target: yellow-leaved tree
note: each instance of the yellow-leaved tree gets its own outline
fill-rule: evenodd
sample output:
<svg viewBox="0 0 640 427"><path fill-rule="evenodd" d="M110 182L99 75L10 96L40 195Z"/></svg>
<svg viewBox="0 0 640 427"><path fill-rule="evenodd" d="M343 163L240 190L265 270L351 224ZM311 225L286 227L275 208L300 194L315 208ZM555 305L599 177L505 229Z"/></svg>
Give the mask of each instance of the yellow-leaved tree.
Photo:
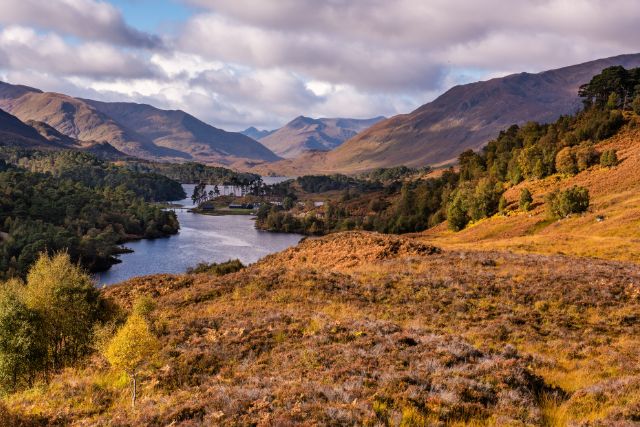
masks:
<svg viewBox="0 0 640 427"><path fill-rule="evenodd" d="M132 406L135 406L136 399L137 379L137 374L144 363L150 359L157 350L159 346L158 339L150 330L147 322L143 316L135 312L128 319L125 324L116 334L107 346L104 353L106 358L113 367L125 371L130 377L132 384Z"/></svg>

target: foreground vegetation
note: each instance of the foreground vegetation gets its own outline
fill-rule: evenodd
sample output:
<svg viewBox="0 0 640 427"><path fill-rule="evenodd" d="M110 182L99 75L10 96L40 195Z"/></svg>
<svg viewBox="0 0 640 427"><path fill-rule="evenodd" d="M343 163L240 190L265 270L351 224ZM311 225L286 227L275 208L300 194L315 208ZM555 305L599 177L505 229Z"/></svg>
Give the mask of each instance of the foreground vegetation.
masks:
<svg viewBox="0 0 640 427"><path fill-rule="evenodd" d="M640 414L640 372L638 324L640 269L634 264L495 252L442 251L415 239L364 233L345 233L305 241L298 246L229 275L203 274L138 278L102 291L104 296L130 312L142 295L153 299L156 307L146 311L150 329L159 339L159 348L138 367L138 400L132 409L130 378L97 351L84 363L53 376L50 381L5 397L3 420L60 425L288 425L300 423L378 425L631 425Z"/></svg>

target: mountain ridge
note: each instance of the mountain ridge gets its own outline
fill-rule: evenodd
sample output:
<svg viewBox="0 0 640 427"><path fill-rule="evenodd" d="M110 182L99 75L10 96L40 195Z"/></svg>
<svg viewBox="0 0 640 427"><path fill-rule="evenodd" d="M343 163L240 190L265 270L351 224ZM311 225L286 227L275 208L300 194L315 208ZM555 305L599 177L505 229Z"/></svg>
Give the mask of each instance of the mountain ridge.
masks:
<svg viewBox="0 0 640 427"><path fill-rule="evenodd" d="M68 95L42 91L30 87L0 82L0 107L23 121L33 121L46 123L60 133L77 140L86 141L106 142L126 154L154 160L175 161L195 160L203 162L227 165L242 159L265 161L279 160L277 156L257 141L235 132L227 132L207 124L181 110L163 110L146 104L126 103L109 103L72 97ZM153 129L154 122L157 127Z"/></svg>
<svg viewBox="0 0 640 427"><path fill-rule="evenodd" d="M640 66L640 54L629 54L606 58L537 73L521 73L453 87L434 100L409 113L395 116L374 125L330 152L322 154L306 154L295 160L288 159L268 165L259 165L255 169L264 173L295 174L304 171L319 173L356 173L383 167L403 165L417 167L428 165L444 165L454 162L457 155L468 149L478 150L497 135L500 130L529 121L549 122L564 114L574 113L582 104L578 96L578 88L608 66L619 65L630 67Z"/></svg>

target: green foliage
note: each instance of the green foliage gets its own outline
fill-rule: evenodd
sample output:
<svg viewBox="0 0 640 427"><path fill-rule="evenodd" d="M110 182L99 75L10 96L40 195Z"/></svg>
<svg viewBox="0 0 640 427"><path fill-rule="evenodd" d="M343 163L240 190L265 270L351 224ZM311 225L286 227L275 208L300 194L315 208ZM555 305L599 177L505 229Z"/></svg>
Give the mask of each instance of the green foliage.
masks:
<svg viewBox="0 0 640 427"><path fill-rule="evenodd" d="M80 183L89 188L100 190L106 188L121 188L147 201L157 201L180 200L186 196L180 183L157 173L133 171L123 167L119 167L99 159L87 153L71 150L48 152L3 148L0 151L0 158L4 158L11 163L32 172L47 173L63 180L70 180L76 183Z"/></svg>
<svg viewBox="0 0 640 427"><path fill-rule="evenodd" d="M43 250L51 253L66 249L74 261L79 261L87 268L94 271L107 268L112 262L112 256L119 251L118 244L134 237L154 238L176 233L179 227L175 213L150 205L122 186L99 188L88 187L71 179L56 177L49 174L25 172L19 169L11 169L0 173L0 231L8 234L0 246L0 278L25 277L28 268Z"/></svg>
<svg viewBox="0 0 640 427"><path fill-rule="evenodd" d="M31 309L37 312L46 322L44 329L49 347L48 354L52 368L56 369L75 360L88 351L90 347L93 328L94 324L101 318L101 300L99 292L95 287L93 281L89 275L77 265L72 263L68 253L59 253L52 256L42 254L31 268L28 273L24 297L25 304Z"/></svg>
<svg viewBox="0 0 640 427"><path fill-rule="evenodd" d="M426 167L418 169L412 168L405 166L395 166L397 167L383 168L379 168L369 172L360 175L360 178L372 181L389 182L405 179L421 173L428 173L431 169L430 167Z"/></svg>
<svg viewBox="0 0 640 427"><path fill-rule="evenodd" d="M205 263L200 263L195 267L189 268L187 271L188 274L194 274L205 273L214 275L221 276L239 271L245 267L240 260L236 259L220 263L213 263L209 264Z"/></svg>
<svg viewBox="0 0 640 427"><path fill-rule="evenodd" d="M136 386L137 376L142 366L157 352L160 347L160 343L156 337L151 331L145 318L139 314L134 313L130 315L123 327L119 330L107 346L105 350L104 355L113 368L126 372L132 380L132 405L135 405L136 397Z"/></svg>
<svg viewBox="0 0 640 427"><path fill-rule="evenodd" d="M27 307L22 297L22 283L13 282L5 284L0 290L0 392L11 392L22 386L31 385L39 372L44 369L47 358L46 338L43 333L45 325L43 319L38 312Z"/></svg>
<svg viewBox="0 0 640 427"><path fill-rule="evenodd" d="M572 175L585 170L598 162L599 158L594 146L589 142L584 142L578 146L570 147L565 147L559 151L556 157L556 170L561 173Z"/></svg>
<svg viewBox="0 0 640 427"><path fill-rule="evenodd" d="M631 105L632 110L637 114L639 114L640 116L640 93L638 93L635 97Z"/></svg>
<svg viewBox="0 0 640 427"><path fill-rule="evenodd" d="M452 197L447 209L447 219L451 230L458 231L463 230L470 221L476 221L493 215L499 211L500 203L503 191L499 183L490 178L481 178L475 186L470 182L466 182L453 192Z"/></svg>
<svg viewBox="0 0 640 427"><path fill-rule="evenodd" d="M519 204L519 208L523 211L528 211L531 209L531 205L533 202L533 198L531 193L529 189L524 187L521 191L520 195Z"/></svg>
<svg viewBox="0 0 640 427"><path fill-rule="evenodd" d="M321 193L329 191L354 189L361 192L368 191L372 191L380 189L381 185L377 182L349 177L345 175L336 174L334 175L309 175L296 178L295 183L299 185L305 193Z"/></svg>
<svg viewBox="0 0 640 427"><path fill-rule="evenodd" d="M447 217L449 228L454 231L459 231L465 228L470 220L468 213L467 199L465 197L463 192L457 191L447 209Z"/></svg>
<svg viewBox="0 0 640 427"><path fill-rule="evenodd" d="M215 167L193 162L179 163L160 163L139 161L137 162L128 162L124 164L126 168L136 172L153 173L162 175L181 183L202 183L210 185L235 185L239 186L243 185L247 186L252 184L261 183L261 178L258 174L236 172L230 169L222 167Z"/></svg>
<svg viewBox="0 0 640 427"><path fill-rule="evenodd" d="M547 196L547 209L550 218L554 219L565 218L572 214L584 212L588 209L590 201L588 190L583 187L575 186L571 188L563 191L554 191Z"/></svg>
<svg viewBox="0 0 640 427"><path fill-rule="evenodd" d="M105 351L105 356L109 362L114 368L123 370L129 375L133 376L137 374L140 368L145 361L156 352L159 345L158 339L151 332L146 320L140 315L135 313L130 315L123 327L119 330L110 342Z"/></svg>
<svg viewBox="0 0 640 427"><path fill-rule="evenodd" d="M2 387L6 391L11 391L17 388L31 385L38 376L46 377L49 372L54 372L73 363L91 350L94 327L107 313L106 307L91 279L80 267L72 263L68 255L61 253L50 257L43 253L30 271L25 285L14 279L0 288L0 376Z"/></svg>
<svg viewBox="0 0 640 427"><path fill-rule="evenodd" d="M602 167L614 167L618 165L619 161L616 150L606 150L601 154L600 159L600 163Z"/></svg>
<svg viewBox="0 0 640 427"><path fill-rule="evenodd" d="M136 300L133 305L132 312L146 319L148 319L153 311L155 310L156 306L155 301L151 298L147 296L144 296L137 299Z"/></svg>
<svg viewBox="0 0 640 427"><path fill-rule="evenodd" d="M587 108L591 107L613 109L628 109L631 103L640 93L640 68L636 68L628 70L621 66L613 66L605 69L599 74L593 77L590 82L580 87L579 94Z"/></svg>

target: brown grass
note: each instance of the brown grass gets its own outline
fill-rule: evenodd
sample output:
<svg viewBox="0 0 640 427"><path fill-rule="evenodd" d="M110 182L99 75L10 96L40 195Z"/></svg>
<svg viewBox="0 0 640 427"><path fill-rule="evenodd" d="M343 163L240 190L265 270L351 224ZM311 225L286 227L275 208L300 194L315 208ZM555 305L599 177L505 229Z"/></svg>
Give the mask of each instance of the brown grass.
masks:
<svg viewBox="0 0 640 427"><path fill-rule="evenodd" d="M640 409L640 364L638 326L640 322L640 269L638 265L558 256L521 255L504 252L438 251L413 239L353 232L306 240L297 247L269 257L245 270L223 277L205 275L157 276L136 279L105 290L105 294L127 308L138 295L150 295L159 303L152 320L164 347L143 374L139 409L130 410L126 378L111 370L98 354L83 367L63 372L49 383L4 399L12 417L37 417L67 425L343 425L564 425L564 421L597 425L632 422Z"/></svg>

